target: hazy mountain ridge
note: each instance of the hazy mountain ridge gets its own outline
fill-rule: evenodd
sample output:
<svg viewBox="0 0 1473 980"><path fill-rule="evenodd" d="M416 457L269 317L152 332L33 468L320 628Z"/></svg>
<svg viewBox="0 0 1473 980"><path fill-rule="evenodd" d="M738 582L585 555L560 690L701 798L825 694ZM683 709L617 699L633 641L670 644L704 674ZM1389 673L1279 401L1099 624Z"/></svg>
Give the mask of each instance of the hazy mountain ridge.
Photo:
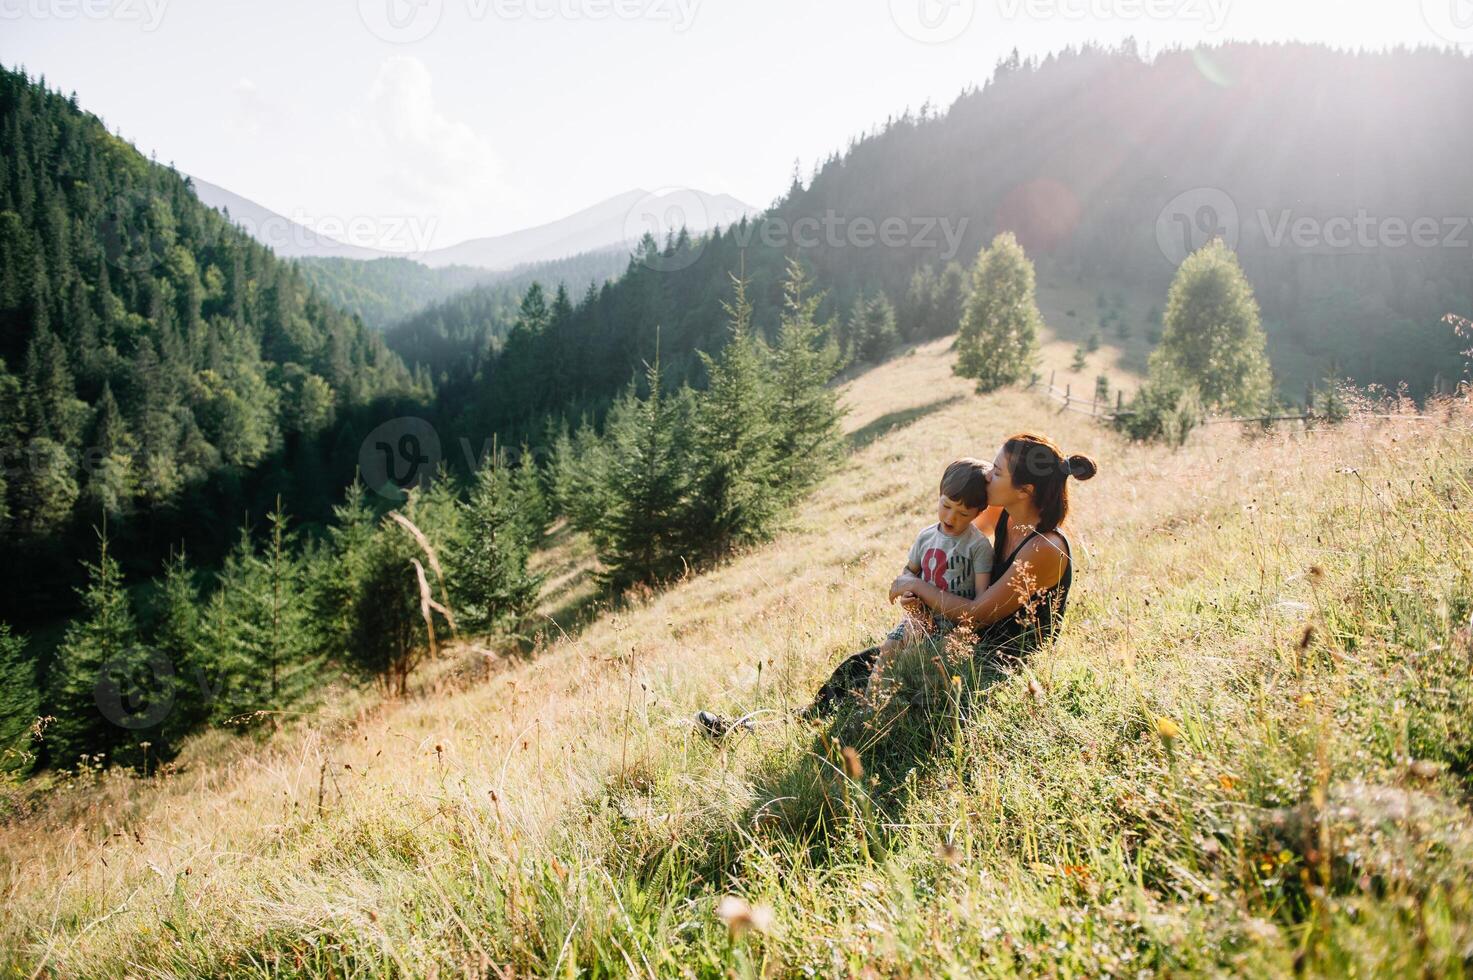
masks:
<svg viewBox="0 0 1473 980"><path fill-rule="evenodd" d="M447 247L391 250L346 243L321 233L220 186L196 178L192 180L202 202L227 213L238 226L283 258L375 260L389 258L411 260L432 268L463 266L496 271L619 247L631 250L646 230L662 240L685 226L694 234L756 214L757 209L728 195L685 189L673 189L654 193L641 189L630 190L553 221L503 234L472 239ZM434 230L432 214L398 221L395 237L411 247L429 244L418 240ZM354 218L339 222L350 232Z"/></svg>

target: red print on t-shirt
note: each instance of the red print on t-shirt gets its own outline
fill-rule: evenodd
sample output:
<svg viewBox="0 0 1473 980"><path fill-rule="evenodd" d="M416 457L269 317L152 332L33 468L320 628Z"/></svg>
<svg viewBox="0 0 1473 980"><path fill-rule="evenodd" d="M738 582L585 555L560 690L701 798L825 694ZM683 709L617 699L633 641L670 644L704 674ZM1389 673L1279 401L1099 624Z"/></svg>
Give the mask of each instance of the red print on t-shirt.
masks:
<svg viewBox="0 0 1473 980"><path fill-rule="evenodd" d="M949 560L946 553L942 549L928 549L921 565L922 579L945 591L949 588L946 573L949 567Z"/></svg>

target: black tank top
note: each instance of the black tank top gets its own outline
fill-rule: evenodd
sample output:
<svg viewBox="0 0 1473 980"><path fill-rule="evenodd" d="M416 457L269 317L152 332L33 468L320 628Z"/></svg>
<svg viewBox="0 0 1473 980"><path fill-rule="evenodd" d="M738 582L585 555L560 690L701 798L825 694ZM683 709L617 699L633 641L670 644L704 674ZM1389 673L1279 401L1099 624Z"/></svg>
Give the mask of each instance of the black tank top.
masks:
<svg viewBox="0 0 1473 980"><path fill-rule="evenodd" d="M1072 551L1068 538L1060 528L1054 531L1063 541L1067 561L1060 581L1052 587L1034 592L1018 611L981 631L977 643L978 651L994 650L1015 655L1023 655L1040 645L1052 640L1063 621L1072 580ZM1019 551L1034 538L1042 536L1036 529L1005 557L1003 551L1008 524L1008 516L1005 511L996 525L994 541L994 559L991 582L995 584L1011 568Z"/></svg>

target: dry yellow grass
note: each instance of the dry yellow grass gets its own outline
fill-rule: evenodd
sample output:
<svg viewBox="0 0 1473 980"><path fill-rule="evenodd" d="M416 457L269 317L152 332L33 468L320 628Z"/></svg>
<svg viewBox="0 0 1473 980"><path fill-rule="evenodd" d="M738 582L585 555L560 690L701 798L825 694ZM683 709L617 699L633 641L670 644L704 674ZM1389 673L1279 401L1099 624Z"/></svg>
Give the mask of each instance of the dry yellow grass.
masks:
<svg viewBox="0 0 1473 980"><path fill-rule="evenodd" d="M1025 391L980 398L950 373L949 340L925 346L847 384L844 394L855 452L770 543L550 644L532 660L500 663L482 684L425 690L408 700L378 704L356 693L258 747L210 734L190 745L176 774L145 781L114 774L52 797L35 815L0 828L0 940L15 967L63 975L169 974L183 961L225 970L250 966L249 951L287 937L353 934L376 949L377 966L354 954L363 971L420 974L441 961L449 937L475 963L480 929L458 901L444 900L445 920L429 924L414 917L424 892L440 888L437 867L488 877L561 838L584 802L604 794L611 776L693 787L681 767L706 758L687 721L696 707L767 708L811 690L842 655L871 643L895 618L884 594L916 529L932 518L935 483L944 464L958 455L990 456L1006 434L1034 428L1100 460L1100 477L1076 489L1072 530L1078 567L1073 614L1063 642L1034 665L1044 678L1077 670L1125 678L1147 654L1181 685L1152 694L1181 716L1229 672L1189 653L1224 661L1244 646L1280 647L1302 628L1312 596L1301 570L1321 563L1343 584L1337 558L1365 544L1361 531L1343 521L1318 527L1304 520L1333 484L1340 505L1358 495L1370 515L1382 480L1448 446L1446 428L1402 420L1254 437L1222 425L1200 433L1183 453L1134 445ZM573 538L538 559L555 585L543 609L551 616L586 599L586 547ZM1219 637L1219 599L1236 601L1245 588L1259 599ZM639 813L629 819L674 827L691 814ZM742 772L718 770L701 778L740 781ZM1180 600L1185 589L1200 597L1199 613ZM502 954L482 947L480 963L500 962ZM639 973L664 971L630 960Z"/></svg>

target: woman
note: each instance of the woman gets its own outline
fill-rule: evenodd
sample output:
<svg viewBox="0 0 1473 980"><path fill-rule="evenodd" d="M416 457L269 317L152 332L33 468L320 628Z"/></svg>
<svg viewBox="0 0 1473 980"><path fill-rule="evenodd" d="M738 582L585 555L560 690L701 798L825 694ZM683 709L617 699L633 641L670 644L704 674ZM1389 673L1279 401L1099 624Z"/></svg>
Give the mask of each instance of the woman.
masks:
<svg viewBox="0 0 1473 980"><path fill-rule="evenodd" d="M1082 455L1065 456L1056 444L1041 435L1022 433L1010 437L996 455L988 476L987 507L973 524L995 544L990 586L973 600L956 597L914 575L902 575L891 584L890 600L915 598L934 612L976 633L974 653L994 657L1020 657L1053 638L1062 622L1072 581L1071 544L1061 527L1069 511L1068 480L1090 480L1098 471L1092 458ZM832 712L843 699L867 687L880 648L872 647L843 661L800 716L813 719ZM748 719L730 720L703 710L696 717L698 731L718 740L737 728L750 729Z"/></svg>
<svg viewBox="0 0 1473 980"><path fill-rule="evenodd" d="M1068 481L1092 479L1098 469L1092 458L1082 455L1065 456L1055 443L1037 434L1021 433L1008 439L996 456L989 475L987 506L974 525L994 541L991 586L973 600L956 597L913 575L902 575L891 584L890 600L915 598L938 614L976 632L975 653L998 656L1021 656L1053 638L1062 622L1072 581L1071 544L1061 527L1069 511ZM844 660L820 691L805 715L825 715L843 698L865 687L874 666L878 648L871 648Z"/></svg>

